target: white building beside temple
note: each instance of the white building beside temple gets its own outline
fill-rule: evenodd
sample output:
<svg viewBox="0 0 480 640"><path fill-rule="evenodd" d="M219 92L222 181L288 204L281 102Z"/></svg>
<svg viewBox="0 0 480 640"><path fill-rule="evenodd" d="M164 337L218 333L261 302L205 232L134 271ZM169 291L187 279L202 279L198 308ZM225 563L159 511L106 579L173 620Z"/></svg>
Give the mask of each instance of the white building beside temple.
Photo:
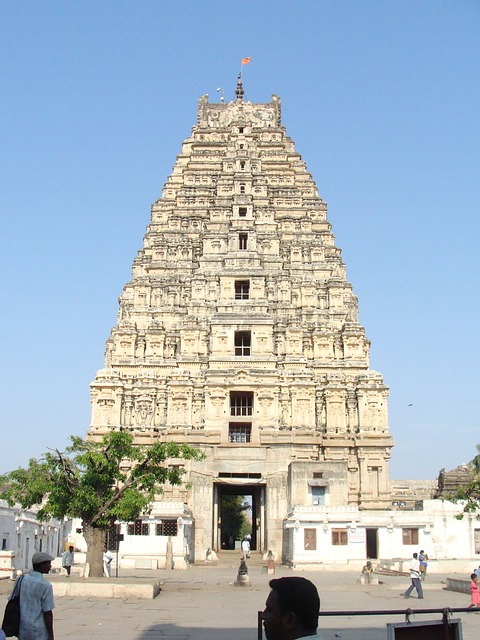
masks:
<svg viewBox="0 0 480 640"><path fill-rule="evenodd" d="M4 500L0 500L0 539L1 543L0 560L0 577L12 578L17 571L25 572L32 569L31 559L35 552L44 551L55 557L59 556L64 550L64 537L70 526L54 519L44 522L37 517L38 509L34 507L30 509L22 509L18 504L11 507Z"/></svg>

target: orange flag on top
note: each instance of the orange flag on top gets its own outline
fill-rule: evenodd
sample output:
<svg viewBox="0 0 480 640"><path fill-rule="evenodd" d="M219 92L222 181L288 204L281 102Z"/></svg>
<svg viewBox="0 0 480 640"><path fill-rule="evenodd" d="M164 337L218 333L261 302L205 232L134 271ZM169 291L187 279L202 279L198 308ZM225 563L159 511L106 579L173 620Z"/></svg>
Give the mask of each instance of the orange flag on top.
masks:
<svg viewBox="0 0 480 640"><path fill-rule="evenodd" d="M246 58L242 58L242 65L249 64L251 62L251 58L249 57L244 57Z"/></svg>

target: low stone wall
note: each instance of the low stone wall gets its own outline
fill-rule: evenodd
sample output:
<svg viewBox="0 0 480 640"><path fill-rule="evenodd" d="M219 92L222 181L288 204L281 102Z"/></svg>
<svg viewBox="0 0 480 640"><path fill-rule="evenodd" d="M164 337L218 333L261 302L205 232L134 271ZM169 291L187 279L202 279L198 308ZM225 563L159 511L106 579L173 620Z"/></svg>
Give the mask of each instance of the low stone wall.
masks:
<svg viewBox="0 0 480 640"><path fill-rule="evenodd" d="M470 586L471 580L456 578L450 578L446 577L446 590L448 590L468 594L470 594Z"/></svg>
<svg viewBox="0 0 480 640"><path fill-rule="evenodd" d="M137 581L132 582L120 581L115 580L115 582L104 579L100 581L95 581L91 579L85 580L65 579L61 581L51 580L55 597L107 598L134 599L154 599L160 592L160 585L158 581L141 582Z"/></svg>

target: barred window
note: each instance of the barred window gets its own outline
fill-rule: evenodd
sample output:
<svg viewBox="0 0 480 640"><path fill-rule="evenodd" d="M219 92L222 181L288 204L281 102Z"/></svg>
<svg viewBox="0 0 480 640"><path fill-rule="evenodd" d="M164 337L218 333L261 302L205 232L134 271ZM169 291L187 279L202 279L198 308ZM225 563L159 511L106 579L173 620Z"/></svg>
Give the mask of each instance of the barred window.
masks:
<svg viewBox="0 0 480 640"><path fill-rule="evenodd" d="M304 550L316 550L317 546L316 537L316 528L306 528L304 531Z"/></svg>
<svg viewBox="0 0 480 640"><path fill-rule="evenodd" d="M402 541L403 545L418 545L418 528L402 528Z"/></svg>
<svg viewBox="0 0 480 640"><path fill-rule="evenodd" d="M341 545L346 545L348 544L348 540L347 529L332 529L332 545L338 546Z"/></svg>
<svg viewBox="0 0 480 640"><path fill-rule="evenodd" d="M251 440L251 423L229 423L229 443L236 443L240 444L245 443L249 443Z"/></svg>
<svg viewBox="0 0 480 640"><path fill-rule="evenodd" d="M251 416L253 412L253 392L230 392L230 410L231 416Z"/></svg>
<svg viewBox="0 0 480 640"><path fill-rule="evenodd" d="M129 523L127 527L127 534L137 536L149 536L149 524L142 521L142 520L138 519L133 523Z"/></svg>
<svg viewBox="0 0 480 640"><path fill-rule="evenodd" d="M155 530L155 535L160 536L178 536L178 524L176 519L167 519L160 522L156 523Z"/></svg>

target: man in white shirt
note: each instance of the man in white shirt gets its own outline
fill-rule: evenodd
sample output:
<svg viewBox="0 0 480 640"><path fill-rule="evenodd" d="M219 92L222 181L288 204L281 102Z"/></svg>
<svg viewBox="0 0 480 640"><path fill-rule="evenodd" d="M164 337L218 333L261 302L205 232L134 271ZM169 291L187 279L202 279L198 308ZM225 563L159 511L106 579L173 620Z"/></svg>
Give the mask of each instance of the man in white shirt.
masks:
<svg viewBox="0 0 480 640"><path fill-rule="evenodd" d="M62 567L66 569L67 575L67 577L69 577L71 572L71 566L73 565L74 561L74 547L71 545L68 550L69 551L65 551L62 557Z"/></svg>
<svg viewBox="0 0 480 640"><path fill-rule="evenodd" d="M47 574L51 569L51 563L54 558L47 553L37 552L32 557L33 570L22 578L20 589L20 623L18 640L54 640L53 625L53 612L54 606L53 589L51 583L44 579L43 574Z"/></svg>
<svg viewBox="0 0 480 640"><path fill-rule="evenodd" d="M317 633L320 599L315 585L304 577L283 577L278 579L271 580L269 584L271 591L266 601L265 609L262 615L265 632L267 640L297 640L301 638L308 638L308 640L321 640Z"/></svg>
<svg viewBox="0 0 480 640"><path fill-rule="evenodd" d="M250 543L246 537L242 540L241 547L242 545L243 559L245 560L250 557Z"/></svg>
<svg viewBox="0 0 480 640"><path fill-rule="evenodd" d="M411 561L409 567L411 582L410 586L405 593L401 594L405 598L409 598L412 591L416 588L418 599L423 599L423 591L421 582L420 577L420 563L418 559L418 554L414 553Z"/></svg>
<svg viewBox="0 0 480 640"><path fill-rule="evenodd" d="M104 574L107 578L111 576L111 562L112 564L113 557L111 553L108 549L107 547L104 548L103 557L103 564Z"/></svg>

